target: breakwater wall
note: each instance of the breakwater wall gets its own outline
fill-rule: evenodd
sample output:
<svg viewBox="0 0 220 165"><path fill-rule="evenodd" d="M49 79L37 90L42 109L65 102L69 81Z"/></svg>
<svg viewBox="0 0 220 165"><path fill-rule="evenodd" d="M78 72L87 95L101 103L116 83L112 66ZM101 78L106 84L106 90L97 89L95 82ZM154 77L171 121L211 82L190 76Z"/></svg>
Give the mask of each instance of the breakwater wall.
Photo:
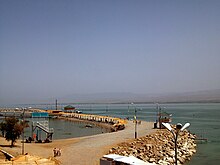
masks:
<svg viewBox="0 0 220 165"><path fill-rule="evenodd" d="M129 142L125 142L120 144L116 147L114 147L109 150L109 154L116 154L124 156L132 156L132 155L146 162L159 164L162 165L173 165L175 161L175 153L174 149L175 145L173 140L173 135L169 132L166 130L160 130L155 133L139 138ZM196 151L195 135L190 134L188 131L185 131L180 133L177 143L178 147L178 153L177 151L178 157L178 164L184 164L185 162L190 160L192 156Z"/></svg>
<svg viewBox="0 0 220 165"><path fill-rule="evenodd" d="M115 131L124 129L125 128L126 120L125 120L118 118L111 117L107 116L103 116L88 114L69 113L68 113L62 113L58 118L70 120L72 119L74 122L74 119L76 119L83 122L88 122L92 124L94 123L99 125L102 126L106 127L111 128L111 131Z"/></svg>

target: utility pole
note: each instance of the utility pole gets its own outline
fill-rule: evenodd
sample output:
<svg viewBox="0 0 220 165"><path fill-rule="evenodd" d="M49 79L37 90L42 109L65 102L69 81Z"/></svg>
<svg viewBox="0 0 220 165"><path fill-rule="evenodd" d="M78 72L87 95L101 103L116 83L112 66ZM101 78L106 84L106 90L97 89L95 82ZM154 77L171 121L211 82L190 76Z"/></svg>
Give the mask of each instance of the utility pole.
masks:
<svg viewBox="0 0 220 165"><path fill-rule="evenodd" d="M57 98L56 100L56 111L57 109Z"/></svg>
<svg viewBox="0 0 220 165"><path fill-rule="evenodd" d="M25 118L24 114L25 116L25 108L23 108L22 118L23 122L22 123L23 127L22 136L22 155L24 155L24 133L25 123L25 119L24 121Z"/></svg>
<svg viewBox="0 0 220 165"><path fill-rule="evenodd" d="M137 116L136 115L137 109L135 107L135 116L134 119L135 117L134 123L135 121L135 140L137 137Z"/></svg>
<svg viewBox="0 0 220 165"><path fill-rule="evenodd" d="M177 165L178 160L177 155L177 146L178 148L177 144L178 136L180 132L184 130L190 126L190 123L186 123L183 127L181 123L177 123L176 127L174 130L169 123L162 123L162 125L166 127L166 129L170 131L172 133L175 146L175 165Z"/></svg>

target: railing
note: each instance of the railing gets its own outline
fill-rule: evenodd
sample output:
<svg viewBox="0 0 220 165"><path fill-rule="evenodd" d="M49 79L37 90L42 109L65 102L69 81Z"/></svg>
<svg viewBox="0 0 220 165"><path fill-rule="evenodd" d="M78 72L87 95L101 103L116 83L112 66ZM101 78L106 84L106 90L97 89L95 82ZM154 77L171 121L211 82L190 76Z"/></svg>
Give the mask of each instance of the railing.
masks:
<svg viewBox="0 0 220 165"><path fill-rule="evenodd" d="M49 128L49 126L48 121L44 121L40 122L34 122L33 125L41 129L47 133L53 133L54 131L54 129L53 128Z"/></svg>

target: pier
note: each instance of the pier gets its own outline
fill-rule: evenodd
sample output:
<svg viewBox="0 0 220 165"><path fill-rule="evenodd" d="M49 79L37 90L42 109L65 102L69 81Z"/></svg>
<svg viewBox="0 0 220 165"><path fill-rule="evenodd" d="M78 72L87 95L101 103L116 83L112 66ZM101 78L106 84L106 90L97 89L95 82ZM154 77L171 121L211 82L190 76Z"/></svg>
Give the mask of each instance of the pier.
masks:
<svg viewBox="0 0 220 165"><path fill-rule="evenodd" d="M99 123L103 123L111 125L113 129L113 131L121 130L125 128L125 123L126 125L127 121L123 119L106 116L103 116L88 114L69 113L61 113L63 114L59 116L59 118L76 119L81 121L92 122Z"/></svg>

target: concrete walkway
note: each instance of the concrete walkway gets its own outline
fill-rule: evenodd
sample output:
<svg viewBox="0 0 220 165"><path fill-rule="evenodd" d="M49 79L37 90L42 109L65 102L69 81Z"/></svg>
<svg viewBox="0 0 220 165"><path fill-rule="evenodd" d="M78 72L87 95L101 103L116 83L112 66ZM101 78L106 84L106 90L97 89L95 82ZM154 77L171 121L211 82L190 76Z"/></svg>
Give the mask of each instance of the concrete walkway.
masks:
<svg viewBox="0 0 220 165"><path fill-rule="evenodd" d="M110 133L103 134L92 136L77 138L79 141L75 143L71 144L63 149L62 152L62 156L56 158L62 162L62 164L69 165L75 165L73 164L82 165L97 165L99 164L99 160L104 154L108 153L109 149L112 147L117 145L117 144L134 138L134 123L130 120L126 126L126 129L121 131ZM153 132L153 123L145 122L144 123L143 120L141 124L137 126L138 137L144 136Z"/></svg>

